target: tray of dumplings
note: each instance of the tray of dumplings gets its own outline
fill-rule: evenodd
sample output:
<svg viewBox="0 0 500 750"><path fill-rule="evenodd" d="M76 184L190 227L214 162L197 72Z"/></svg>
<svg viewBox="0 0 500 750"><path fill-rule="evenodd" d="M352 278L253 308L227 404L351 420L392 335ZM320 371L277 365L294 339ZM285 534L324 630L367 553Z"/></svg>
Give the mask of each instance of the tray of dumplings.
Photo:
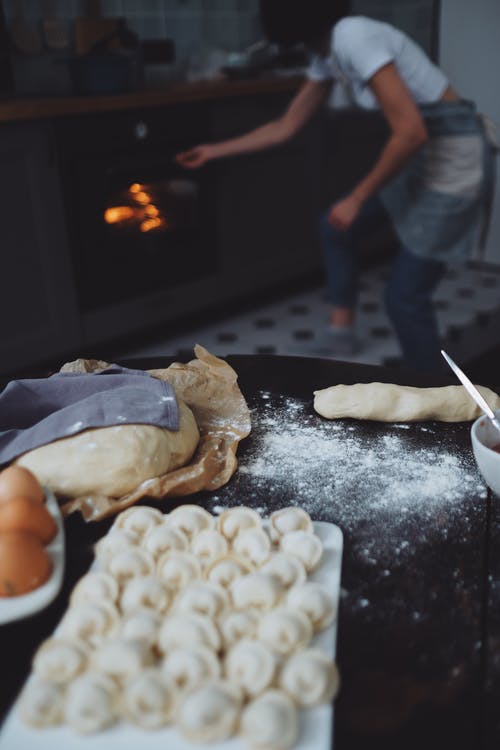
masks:
<svg viewBox="0 0 500 750"><path fill-rule="evenodd" d="M148 506L132 507L118 515L108 533L96 543L94 563L73 589L67 609L53 635L43 642L33 657L32 671L0 733L1 750L13 750L21 747L74 750L174 748L188 750L195 744L209 743L214 750L242 750L247 747L307 750L327 750L333 743L333 702L340 684L335 659L343 539L339 527L323 522L314 522L300 506L284 507L265 519L248 506L234 506L216 517L198 505L185 504L167 514Z"/></svg>

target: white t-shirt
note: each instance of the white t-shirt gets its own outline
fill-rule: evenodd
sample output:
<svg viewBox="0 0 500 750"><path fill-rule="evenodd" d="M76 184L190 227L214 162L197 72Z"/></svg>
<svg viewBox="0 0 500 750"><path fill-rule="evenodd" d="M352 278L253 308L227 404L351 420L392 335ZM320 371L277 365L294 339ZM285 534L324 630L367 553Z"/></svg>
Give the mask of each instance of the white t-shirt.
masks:
<svg viewBox="0 0 500 750"><path fill-rule="evenodd" d="M307 77L314 81L333 80L338 82L346 88L348 97L355 105L367 109L378 109L377 100L367 82L381 68L392 61L417 104L431 103L439 100L449 83L447 78L418 45L404 33L389 24L361 16L350 16L341 20L333 27L331 35L330 54L326 59L318 55L314 56L307 72Z"/></svg>

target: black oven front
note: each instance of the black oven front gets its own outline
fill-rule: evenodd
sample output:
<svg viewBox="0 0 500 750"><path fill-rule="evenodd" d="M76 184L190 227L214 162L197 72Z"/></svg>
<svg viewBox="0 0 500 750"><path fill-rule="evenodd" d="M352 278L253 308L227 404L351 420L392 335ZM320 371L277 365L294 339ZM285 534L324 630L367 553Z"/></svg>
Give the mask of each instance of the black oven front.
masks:
<svg viewBox="0 0 500 750"><path fill-rule="evenodd" d="M206 109L187 104L163 108L66 118L59 121L56 127L58 153L63 179L65 201L79 304L84 312L143 297L214 273L217 268L217 250L215 196L211 167L194 171L181 168L175 161L175 153L210 138Z"/></svg>

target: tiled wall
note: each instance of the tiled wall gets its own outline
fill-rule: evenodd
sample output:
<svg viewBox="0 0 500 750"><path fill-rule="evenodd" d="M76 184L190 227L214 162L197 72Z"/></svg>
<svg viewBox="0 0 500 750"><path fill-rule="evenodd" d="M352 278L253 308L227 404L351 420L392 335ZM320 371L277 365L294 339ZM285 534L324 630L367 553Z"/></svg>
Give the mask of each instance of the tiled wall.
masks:
<svg viewBox="0 0 500 750"><path fill-rule="evenodd" d="M173 38L176 46L176 62L172 65L155 67L158 79L182 77L199 62L200 52L216 49L228 52L241 51L261 38L258 14L258 0L101 0L102 15L125 17L130 27L144 39ZM353 12L369 15L393 23L411 34L428 51L432 50L432 10L436 0L352 0ZM29 90L50 93L63 93L69 84L64 66L53 67L54 54L46 50L35 59L24 58L19 53L15 55L15 74L19 93L33 93ZM3 0L4 10L8 27L20 7L28 23L40 30L40 21L52 7L57 17L64 24L71 39L74 19L86 13L86 0Z"/></svg>
<svg viewBox="0 0 500 750"><path fill-rule="evenodd" d="M101 0L102 15L125 17L129 26L143 38L155 39L168 37L175 39L178 66L185 64L191 53L201 47L213 47L228 51L240 51L260 38L258 15L258 0ZM20 4L25 17L30 23L39 24L45 10L52 6L60 20L65 23L70 34L74 18L85 15L86 4L84 0L47 1L41 0L23 0L22 4L15 0L4 0L4 9L8 25Z"/></svg>

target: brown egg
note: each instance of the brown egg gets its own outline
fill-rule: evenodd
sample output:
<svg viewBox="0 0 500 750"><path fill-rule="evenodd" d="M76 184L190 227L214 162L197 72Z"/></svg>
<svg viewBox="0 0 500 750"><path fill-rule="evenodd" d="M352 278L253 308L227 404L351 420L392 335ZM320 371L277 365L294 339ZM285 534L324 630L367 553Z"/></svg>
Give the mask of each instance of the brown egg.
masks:
<svg viewBox="0 0 500 750"><path fill-rule="evenodd" d="M20 595L36 589L49 578L52 570L52 562L43 544L35 535L25 531L13 530L0 532L0 596L8 597Z"/></svg>
<svg viewBox="0 0 500 750"><path fill-rule="evenodd" d="M21 495L15 495L9 499L3 500L0 504L0 531L21 530L32 533L39 538L42 543L46 544L52 540L56 533L57 529L56 523L54 519L47 509L45 505Z"/></svg>
<svg viewBox="0 0 500 750"><path fill-rule="evenodd" d="M38 480L32 472L23 467L12 465L0 472L0 502L10 498L16 495L22 495L40 503L44 502L44 494L43 489Z"/></svg>

